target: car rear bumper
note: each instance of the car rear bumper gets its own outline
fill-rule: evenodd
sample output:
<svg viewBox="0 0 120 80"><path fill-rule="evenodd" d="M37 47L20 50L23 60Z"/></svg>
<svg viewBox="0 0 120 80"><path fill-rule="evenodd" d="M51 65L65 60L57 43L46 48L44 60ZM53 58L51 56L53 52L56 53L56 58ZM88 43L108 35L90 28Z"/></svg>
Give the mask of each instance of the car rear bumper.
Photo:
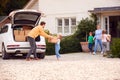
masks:
<svg viewBox="0 0 120 80"><path fill-rule="evenodd" d="M13 48L15 49L11 48L9 49L7 49L6 52L9 53L28 53L30 49L28 48ZM44 48L37 48L36 51L36 53L45 53L46 49L47 48L42 49Z"/></svg>

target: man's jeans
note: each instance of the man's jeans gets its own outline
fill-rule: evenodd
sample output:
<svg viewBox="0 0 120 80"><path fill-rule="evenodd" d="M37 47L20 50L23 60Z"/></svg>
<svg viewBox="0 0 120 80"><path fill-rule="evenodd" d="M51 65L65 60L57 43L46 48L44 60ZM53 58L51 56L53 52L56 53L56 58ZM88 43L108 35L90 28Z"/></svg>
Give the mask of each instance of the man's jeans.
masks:
<svg viewBox="0 0 120 80"><path fill-rule="evenodd" d="M94 52L96 53L98 47L98 43L100 46L102 52L103 47L102 49L102 40L100 39L95 39L95 43Z"/></svg>
<svg viewBox="0 0 120 80"><path fill-rule="evenodd" d="M60 44L57 44L56 42L55 47L55 53L57 58L61 57L60 56L59 49L60 51Z"/></svg>
<svg viewBox="0 0 120 80"><path fill-rule="evenodd" d="M34 58L37 58L36 49L36 43L34 38L28 36L27 39L29 41L30 45L30 49L29 54L28 52L26 59L27 57L28 59L33 52Z"/></svg>

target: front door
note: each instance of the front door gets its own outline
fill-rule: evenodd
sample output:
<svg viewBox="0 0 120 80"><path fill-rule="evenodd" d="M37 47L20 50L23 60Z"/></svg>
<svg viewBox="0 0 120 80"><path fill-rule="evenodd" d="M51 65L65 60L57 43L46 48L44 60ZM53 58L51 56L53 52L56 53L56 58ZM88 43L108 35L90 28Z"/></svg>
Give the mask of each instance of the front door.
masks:
<svg viewBox="0 0 120 80"><path fill-rule="evenodd" d="M111 36L115 38L118 37L116 38L120 38L120 31L118 27L118 23L120 23L120 16L109 16L109 20L110 32Z"/></svg>
<svg viewBox="0 0 120 80"><path fill-rule="evenodd" d="M104 19L104 28L107 32L107 34L110 34L109 21L109 16L105 16Z"/></svg>
<svg viewBox="0 0 120 80"><path fill-rule="evenodd" d="M110 34L111 35L110 31L109 22L109 16L104 16L103 18L103 22L104 26L103 24L105 31L106 29L107 34ZM107 49L109 52L110 48L110 43L107 43Z"/></svg>

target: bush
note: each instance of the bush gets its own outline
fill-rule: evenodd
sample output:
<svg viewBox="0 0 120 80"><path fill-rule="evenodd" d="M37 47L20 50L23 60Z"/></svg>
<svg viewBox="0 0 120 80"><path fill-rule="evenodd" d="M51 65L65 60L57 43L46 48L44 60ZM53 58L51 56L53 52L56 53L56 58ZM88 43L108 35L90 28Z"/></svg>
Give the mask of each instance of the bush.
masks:
<svg viewBox="0 0 120 80"><path fill-rule="evenodd" d="M73 35L69 36L68 36L63 39L61 43L61 52L60 50L61 54L75 52L80 52L81 50L81 48L79 40Z"/></svg>
<svg viewBox="0 0 120 80"><path fill-rule="evenodd" d="M76 38L72 35L71 36L67 36L62 39L61 41L61 45L60 54L70 53L73 52L77 52L81 51L81 47L78 39ZM48 43L48 41L46 41L46 45L47 47L46 51L46 55L54 55L55 53L55 46L54 48L55 44L51 43Z"/></svg>
<svg viewBox="0 0 120 80"><path fill-rule="evenodd" d="M46 41L46 55L54 55L55 53L55 46L54 48L55 44L51 43L48 43L47 39Z"/></svg>
<svg viewBox="0 0 120 80"><path fill-rule="evenodd" d="M110 54L112 54L112 57L119 57L120 59L120 38L114 38L112 41L112 43L110 47L111 49Z"/></svg>

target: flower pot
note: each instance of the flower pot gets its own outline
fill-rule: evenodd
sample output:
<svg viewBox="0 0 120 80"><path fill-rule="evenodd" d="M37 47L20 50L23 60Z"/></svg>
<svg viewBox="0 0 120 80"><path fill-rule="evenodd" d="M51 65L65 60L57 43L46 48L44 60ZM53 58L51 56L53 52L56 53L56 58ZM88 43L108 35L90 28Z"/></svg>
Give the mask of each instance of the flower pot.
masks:
<svg viewBox="0 0 120 80"><path fill-rule="evenodd" d="M80 42L82 49L83 52L89 52L88 43L89 42Z"/></svg>

